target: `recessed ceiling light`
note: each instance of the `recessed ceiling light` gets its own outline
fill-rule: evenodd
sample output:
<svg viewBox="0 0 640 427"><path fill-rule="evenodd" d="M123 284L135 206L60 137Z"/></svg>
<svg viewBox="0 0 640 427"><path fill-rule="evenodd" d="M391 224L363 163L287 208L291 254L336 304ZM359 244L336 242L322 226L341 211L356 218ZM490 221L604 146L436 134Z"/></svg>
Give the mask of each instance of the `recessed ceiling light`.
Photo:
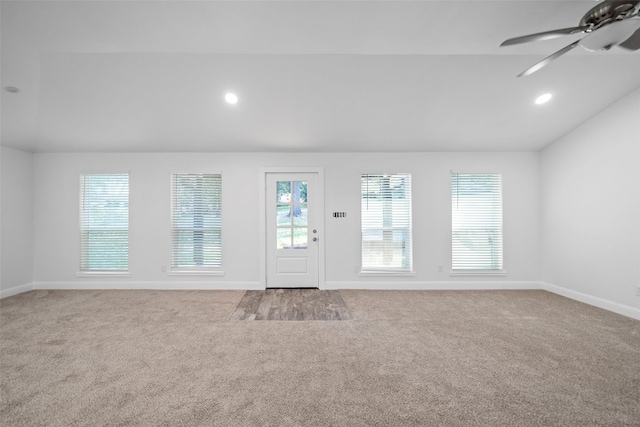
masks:
<svg viewBox="0 0 640 427"><path fill-rule="evenodd" d="M552 94L548 93L547 93L540 96L535 100L535 104L539 105L543 104L547 102L552 98Z"/></svg>
<svg viewBox="0 0 640 427"><path fill-rule="evenodd" d="M225 95L225 99L227 103L232 104L236 104L238 101L238 96L233 93L228 93L226 94Z"/></svg>
<svg viewBox="0 0 640 427"><path fill-rule="evenodd" d="M11 86L7 86L3 88L8 92L11 93L19 93L20 91L20 89L16 87Z"/></svg>

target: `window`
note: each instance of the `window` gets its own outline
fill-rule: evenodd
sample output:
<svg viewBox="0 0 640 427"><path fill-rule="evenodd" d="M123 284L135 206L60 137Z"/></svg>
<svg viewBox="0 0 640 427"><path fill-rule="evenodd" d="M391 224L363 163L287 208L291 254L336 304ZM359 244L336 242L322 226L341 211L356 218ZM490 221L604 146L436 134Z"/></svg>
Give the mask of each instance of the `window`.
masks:
<svg viewBox="0 0 640 427"><path fill-rule="evenodd" d="M113 272L122 271L128 271L129 239L129 174L87 174L81 176L81 213L80 217L81 253L80 270L88 272L97 271Z"/></svg>
<svg viewBox="0 0 640 427"><path fill-rule="evenodd" d="M172 269L199 270L219 269L222 265L222 189L221 175L205 174L172 174Z"/></svg>
<svg viewBox="0 0 640 427"><path fill-rule="evenodd" d="M276 207L277 211L276 217L277 249L308 249L308 208L307 191L308 185L307 181L276 181L277 201Z"/></svg>
<svg viewBox="0 0 640 427"><path fill-rule="evenodd" d="M361 179L361 222L362 244L362 271L411 271L412 267L411 226L411 174L362 174Z"/></svg>
<svg viewBox="0 0 640 427"><path fill-rule="evenodd" d="M452 173L451 177L452 211L452 270L499 270L503 269L502 232L502 207L501 174L462 174Z"/></svg>

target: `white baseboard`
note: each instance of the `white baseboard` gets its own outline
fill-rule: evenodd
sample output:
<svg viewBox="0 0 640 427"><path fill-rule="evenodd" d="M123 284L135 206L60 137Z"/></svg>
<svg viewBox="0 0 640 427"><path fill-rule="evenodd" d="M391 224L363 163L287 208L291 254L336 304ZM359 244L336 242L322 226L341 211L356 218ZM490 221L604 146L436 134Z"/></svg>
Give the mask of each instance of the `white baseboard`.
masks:
<svg viewBox="0 0 640 427"><path fill-rule="evenodd" d="M352 289L385 290L523 290L540 289L540 283L536 281L432 281L375 281L328 281L324 284L326 289Z"/></svg>
<svg viewBox="0 0 640 427"><path fill-rule="evenodd" d="M15 295L20 293L27 292L33 290L33 285L32 283L29 283L17 286L16 286L6 289L0 290L0 299L1 299Z"/></svg>
<svg viewBox="0 0 640 427"><path fill-rule="evenodd" d="M261 290L260 282L238 281L186 281L182 282L144 281L92 281L46 282L33 282L33 289L40 290L55 290L59 289L72 290L90 290L103 289L126 290Z"/></svg>
<svg viewBox="0 0 640 427"><path fill-rule="evenodd" d="M593 296L579 292L545 282L540 282L540 288L559 295L594 306L619 314L639 320L640 320L640 309L615 302L598 297Z"/></svg>

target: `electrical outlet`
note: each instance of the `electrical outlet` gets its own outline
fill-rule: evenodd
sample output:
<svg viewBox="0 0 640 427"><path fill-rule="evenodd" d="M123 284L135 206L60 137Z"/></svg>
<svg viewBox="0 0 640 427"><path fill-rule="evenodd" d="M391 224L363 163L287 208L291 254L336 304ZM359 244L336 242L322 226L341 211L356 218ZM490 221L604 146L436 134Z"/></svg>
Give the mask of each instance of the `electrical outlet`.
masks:
<svg viewBox="0 0 640 427"><path fill-rule="evenodd" d="M636 286L636 295L639 296L640 296L640 285L638 286Z"/></svg>
<svg viewBox="0 0 640 427"><path fill-rule="evenodd" d="M443 272L443 265L441 264L439 265L438 266L438 272Z"/></svg>
<svg viewBox="0 0 640 427"><path fill-rule="evenodd" d="M162 273L166 272L166 267L167 266L163 265L161 267L161 272L164 272Z"/></svg>

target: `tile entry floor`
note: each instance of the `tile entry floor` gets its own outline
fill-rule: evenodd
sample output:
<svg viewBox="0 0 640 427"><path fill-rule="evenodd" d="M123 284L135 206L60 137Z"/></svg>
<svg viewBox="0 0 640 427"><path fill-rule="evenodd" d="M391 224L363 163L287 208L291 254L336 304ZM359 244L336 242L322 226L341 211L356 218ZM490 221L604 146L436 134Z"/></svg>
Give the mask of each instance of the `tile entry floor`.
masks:
<svg viewBox="0 0 640 427"><path fill-rule="evenodd" d="M268 289L264 291L249 290L245 293L238 306L231 316L229 320L279 320L284 321L299 320L319 320L328 321L351 320L352 318L338 290L298 289Z"/></svg>

